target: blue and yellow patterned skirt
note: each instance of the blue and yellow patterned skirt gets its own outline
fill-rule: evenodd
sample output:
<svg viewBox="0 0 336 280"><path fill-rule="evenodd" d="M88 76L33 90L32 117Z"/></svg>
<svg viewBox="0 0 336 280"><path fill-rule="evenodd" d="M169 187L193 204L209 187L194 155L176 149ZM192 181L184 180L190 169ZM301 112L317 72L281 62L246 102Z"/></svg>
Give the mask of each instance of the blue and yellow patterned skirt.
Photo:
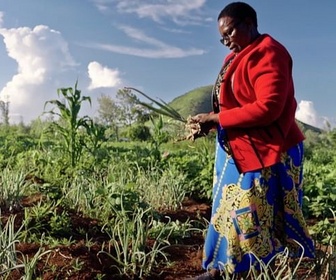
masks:
<svg viewBox="0 0 336 280"><path fill-rule="evenodd" d="M258 263L257 259L261 260L266 264L278 253L283 251L285 247L289 248L292 255L299 255L303 252L304 256L314 258L314 246L311 238L308 233L301 209L302 197L302 175L303 143L298 144L282 154L281 162L270 167L253 172L239 173L232 158L226 153L221 143L217 141L215 166L214 171L213 196L212 215L205 242L202 265L204 269L216 268L222 270L226 269L229 273L236 273L248 271L254 264L258 270ZM223 131L219 131L218 139L222 138Z"/></svg>

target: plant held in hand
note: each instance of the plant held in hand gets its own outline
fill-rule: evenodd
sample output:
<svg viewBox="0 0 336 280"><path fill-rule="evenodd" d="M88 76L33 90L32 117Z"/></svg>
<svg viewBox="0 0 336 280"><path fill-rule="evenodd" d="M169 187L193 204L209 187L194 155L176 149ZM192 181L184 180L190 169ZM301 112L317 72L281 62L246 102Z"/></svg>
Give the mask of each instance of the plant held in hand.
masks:
<svg viewBox="0 0 336 280"><path fill-rule="evenodd" d="M152 111L158 114L163 115L177 121L185 123L185 128L187 132L187 135L177 140L180 141L185 140L189 140L193 141L198 138L204 136L208 134L211 128L206 125L201 123L195 119L190 116L186 119L182 116L173 108L167 103L161 99L158 101L152 98L143 92L135 88L131 87L125 87L124 90L132 90L140 94L149 100L155 105L150 104L140 101L138 103L143 106ZM155 107L156 104L159 107Z"/></svg>

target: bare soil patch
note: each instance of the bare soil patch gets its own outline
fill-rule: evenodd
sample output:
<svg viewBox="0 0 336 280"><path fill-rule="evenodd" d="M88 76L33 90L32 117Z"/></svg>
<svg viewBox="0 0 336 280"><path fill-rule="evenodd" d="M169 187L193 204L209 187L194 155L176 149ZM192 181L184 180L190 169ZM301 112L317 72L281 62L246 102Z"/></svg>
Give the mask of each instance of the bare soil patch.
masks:
<svg viewBox="0 0 336 280"><path fill-rule="evenodd" d="M44 250L50 250L50 253L45 255L37 263L38 271L37 277L44 280L67 279L69 280L116 279L126 280L131 278L121 275L114 267L113 260L105 255L99 253L104 243L108 241L109 237L104 234L99 227L99 221L85 217L74 211L69 211L73 231L71 234L72 244L69 246L59 246L51 248L45 247ZM201 232L191 236L178 240L165 250L169 257L169 264L164 266L155 267L152 275L146 279L175 280L183 279L203 273L201 267L202 249L204 240ZM188 198L184 202L182 208L177 211L167 211L161 214L174 222L178 220L182 222L189 220L195 220L210 219L211 208L209 204ZM10 215L16 215L15 226L17 229L21 226L24 216L24 208L32 206L42 198L40 193L32 196L24 198L21 203L22 207L11 211L8 209L1 209L2 223L4 224ZM24 243L18 243L15 248L20 252L19 257L25 256L31 258L37 253L40 248L40 244ZM312 261L306 260L300 267L299 272L303 277L306 273ZM9 280L17 280L24 274L24 270L17 270L12 272ZM87 246L87 239L90 239L90 246ZM315 277L301 279L319 279ZM148 240L149 248L152 241Z"/></svg>
<svg viewBox="0 0 336 280"><path fill-rule="evenodd" d="M105 275L102 279L130 279L129 277L121 275L114 267L113 260L103 254L99 254L104 243L108 241L109 237L102 233L97 220L92 219L85 217L74 211L69 211L72 227L74 230L71 235L72 243L70 246L59 246L51 248L45 246L44 250L50 250L50 253L45 255L39 260L37 265L38 269L38 277L44 280L66 279L71 280L89 280L96 279L100 275ZM179 240L177 244L172 244L166 251L169 257L169 266L163 266L154 268L153 275L146 279L173 279L177 280L201 273L201 254L203 241L203 237L201 233ZM210 213L210 207L206 203L200 202L190 199L186 199L183 204L182 208L177 211L169 211L162 213L165 218L174 221L178 220L182 222L189 220L195 220L204 218L209 219ZM43 198L41 194L36 194L25 198L20 203L22 207L10 210L5 208L1 209L2 222L3 226L7 221L10 215L15 215L15 228L18 229L22 224L24 217L24 208L32 206ZM31 259L37 253L41 246L36 243L18 243L16 247L20 259L24 256ZM12 271L9 280L18 280L24 273L23 269ZM90 247L87 246L86 239L90 239ZM76 263L80 264L77 271L74 267ZM86 236L83 236L82 232L86 232ZM148 240L149 247L152 240Z"/></svg>

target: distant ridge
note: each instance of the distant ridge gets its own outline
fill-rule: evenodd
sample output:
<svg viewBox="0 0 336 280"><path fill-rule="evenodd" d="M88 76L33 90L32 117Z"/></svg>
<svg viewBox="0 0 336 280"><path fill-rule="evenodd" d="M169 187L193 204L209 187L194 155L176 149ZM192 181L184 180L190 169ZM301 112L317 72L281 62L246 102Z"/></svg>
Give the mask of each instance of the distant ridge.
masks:
<svg viewBox="0 0 336 280"><path fill-rule="evenodd" d="M211 96L213 85L206 85L208 86L199 87L192 90L172 100L169 105L177 111L184 117L192 116L199 113L212 112ZM305 132L309 130L318 133L322 133L324 130L302 122L298 120L297 121L301 129Z"/></svg>
<svg viewBox="0 0 336 280"><path fill-rule="evenodd" d="M207 86L199 87L184 94L172 100L169 104L172 107L181 114L185 118L191 115L191 116L200 113L212 112L211 98L211 94L213 86L209 85Z"/></svg>

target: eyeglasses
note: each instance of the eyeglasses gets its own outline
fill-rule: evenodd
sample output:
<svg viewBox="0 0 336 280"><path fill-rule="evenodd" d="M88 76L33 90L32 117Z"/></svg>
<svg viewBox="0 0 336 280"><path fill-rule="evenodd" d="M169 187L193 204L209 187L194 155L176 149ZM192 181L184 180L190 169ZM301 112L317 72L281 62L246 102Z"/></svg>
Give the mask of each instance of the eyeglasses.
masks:
<svg viewBox="0 0 336 280"><path fill-rule="evenodd" d="M234 31L243 21L244 20L239 20L241 21L238 21L229 28L231 29L227 29L229 30L223 34L222 35L222 39L221 37L220 42L224 45L226 40L227 41L230 40L233 36L234 35Z"/></svg>

